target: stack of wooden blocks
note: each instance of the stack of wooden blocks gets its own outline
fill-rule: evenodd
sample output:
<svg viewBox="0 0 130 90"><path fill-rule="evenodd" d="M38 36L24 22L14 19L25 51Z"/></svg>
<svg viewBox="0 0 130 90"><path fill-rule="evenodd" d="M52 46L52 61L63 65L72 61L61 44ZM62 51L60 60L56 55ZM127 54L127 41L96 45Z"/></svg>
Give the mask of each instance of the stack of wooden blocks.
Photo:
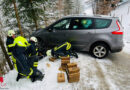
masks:
<svg viewBox="0 0 130 90"><path fill-rule="evenodd" d="M67 67L67 64L70 63L70 57L61 57L61 66L62 70L64 70L65 71Z"/></svg>
<svg viewBox="0 0 130 90"><path fill-rule="evenodd" d="M65 71L67 67L67 64L70 63L70 57L61 57L61 65L60 69L61 71ZM65 82L65 77L64 73L58 73L57 78L58 80L56 81L60 82L58 83Z"/></svg>
<svg viewBox="0 0 130 90"><path fill-rule="evenodd" d="M76 63L69 63L68 62L66 71L68 80L69 83L78 82L80 79L80 71L79 66L78 68Z"/></svg>
<svg viewBox="0 0 130 90"><path fill-rule="evenodd" d="M80 79L80 70L78 66L77 68L77 63L70 63L70 57L61 57L61 65L62 71L66 71L67 77L69 83L78 82ZM58 74L57 78L59 83L64 82L65 82L65 77L64 73L58 73Z"/></svg>

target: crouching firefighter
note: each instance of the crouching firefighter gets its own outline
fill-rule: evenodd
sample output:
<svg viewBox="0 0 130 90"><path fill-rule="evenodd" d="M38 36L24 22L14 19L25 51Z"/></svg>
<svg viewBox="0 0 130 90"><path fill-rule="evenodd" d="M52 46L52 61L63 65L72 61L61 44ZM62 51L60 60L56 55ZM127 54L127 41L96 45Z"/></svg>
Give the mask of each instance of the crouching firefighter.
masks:
<svg viewBox="0 0 130 90"><path fill-rule="evenodd" d="M63 56L73 57L73 56L77 58L78 58L78 57L77 53L72 50L71 43L67 42L66 42L62 44L53 48L52 50L47 50L46 54L48 55L46 56L52 56L56 58L59 58Z"/></svg>
<svg viewBox="0 0 130 90"><path fill-rule="evenodd" d="M9 45L9 47L13 47L12 53L14 57L16 60L16 70L18 71L18 75L16 80L17 82L20 78L25 77L30 78L32 82L36 81L37 80L42 80L44 76L40 71L32 67L31 66L27 57L26 56L26 48L30 45L27 40L23 37L22 36L18 36L18 37L14 39L14 43Z"/></svg>
<svg viewBox="0 0 130 90"><path fill-rule="evenodd" d="M32 67L37 68L38 64L38 62L42 57L43 59L43 56L39 56L39 53L37 45L36 46L37 42L38 42L36 37L31 37L29 41L29 45L30 44L28 48L26 50L26 55L28 58L29 62L31 66Z"/></svg>

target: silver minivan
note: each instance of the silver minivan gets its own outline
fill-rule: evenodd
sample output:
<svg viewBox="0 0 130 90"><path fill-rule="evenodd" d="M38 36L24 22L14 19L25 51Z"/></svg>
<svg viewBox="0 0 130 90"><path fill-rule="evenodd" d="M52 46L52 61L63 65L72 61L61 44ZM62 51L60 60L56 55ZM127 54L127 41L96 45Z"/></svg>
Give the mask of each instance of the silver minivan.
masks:
<svg viewBox="0 0 130 90"><path fill-rule="evenodd" d="M119 20L117 17L99 16L83 16L79 15L81 16L68 16L63 18L59 20L47 27L46 28L37 30L34 34L33 32L33 36L37 37L39 41L39 47L42 52L49 48L53 48L55 46L67 41L71 43L74 50L79 51L87 51L91 53L92 55L93 56L100 59L105 57L107 56L109 52L118 52L122 50L123 46L123 29Z"/></svg>

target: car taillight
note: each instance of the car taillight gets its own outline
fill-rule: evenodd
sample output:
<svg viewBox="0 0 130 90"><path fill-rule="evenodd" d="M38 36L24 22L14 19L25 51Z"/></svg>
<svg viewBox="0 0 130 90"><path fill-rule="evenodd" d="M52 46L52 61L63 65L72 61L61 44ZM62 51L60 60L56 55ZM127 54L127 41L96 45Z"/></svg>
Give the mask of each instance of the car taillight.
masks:
<svg viewBox="0 0 130 90"><path fill-rule="evenodd" d="M112 34L117 35L123 35L123 31L120 30L120 26L118 21L117 19L116 23L119 29L117 31L113 31Z"/></svg>

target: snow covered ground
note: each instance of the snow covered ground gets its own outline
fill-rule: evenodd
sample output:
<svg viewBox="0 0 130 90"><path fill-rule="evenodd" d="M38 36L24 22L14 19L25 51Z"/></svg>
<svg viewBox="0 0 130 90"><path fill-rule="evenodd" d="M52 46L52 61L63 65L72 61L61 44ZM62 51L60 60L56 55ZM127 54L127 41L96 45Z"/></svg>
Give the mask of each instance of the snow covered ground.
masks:
<svg viewBox="0 0 130 90"><path fill-rule="evenodd" d="M61 61L59 60L58 60L54 62L50 62L47 57L40 61L39 64L38 68L43 72L45 73L45 79L44 77L43 81L38 81L34 83L33 83L29 80L25 79L22 79L18 82L16 82L16 80L17 72L14 70L10 71L5 77L6 87L7 88L10 90L29 90L27 89L36 90L58 90L126 90L130 89L130 83L127 83L127 81L130 77L127 77L130 73L127 69L124 64L119 63L115 62L112 61L111 54L108 58L101 60L95 59L85 53L79 54L79 59L74 59L76 58L71 59L71 62L77 62L79 67L80 67L80 81L77 83L68 83L67 78L67 76L65 83L57 83L57 73L62 71L60 71L58 70L60 66ZM48 65L49 63L50 67L48 67ZM110 59L111 57L111 61Z"/></svg>
<svg viewBox="0 0 130 90"><path fill-rule="evenodd" d="M59 60L58 60L54 62L51 62L47 59L50 57L46 57L39 62L39 66L38 67L41 71L45 73L45 79L44 77L43 81L38 81L33 83L29 80L25 79L22 79L18 82L16 82L16 80L17 72L14 70L11 71L7 74L4 77L6 85L5 87L10 90L54 90L130 90L130 68L129 70L130 62L130 12L128 8L130 8L130 2L118 7L118 8L110 14L113 16L118 16L121 20L122 24L124 28L124 38L125 46L122 52L114 54L110 54L107 58L99 60L97 59L95 59L86 53L79 53L79 58L77 59L73 58L72 60L71 58L71 62L77 62L79 67L80 67L80 81L76 83L68 83L67 80L67 76L65 83L57 83L57 73L62 71L60 71L58 70L60 66L61 61ZM88 13L89 11L92 8L89 8ZM50 64L50 67L48 67L48 64Z"/></svg>

